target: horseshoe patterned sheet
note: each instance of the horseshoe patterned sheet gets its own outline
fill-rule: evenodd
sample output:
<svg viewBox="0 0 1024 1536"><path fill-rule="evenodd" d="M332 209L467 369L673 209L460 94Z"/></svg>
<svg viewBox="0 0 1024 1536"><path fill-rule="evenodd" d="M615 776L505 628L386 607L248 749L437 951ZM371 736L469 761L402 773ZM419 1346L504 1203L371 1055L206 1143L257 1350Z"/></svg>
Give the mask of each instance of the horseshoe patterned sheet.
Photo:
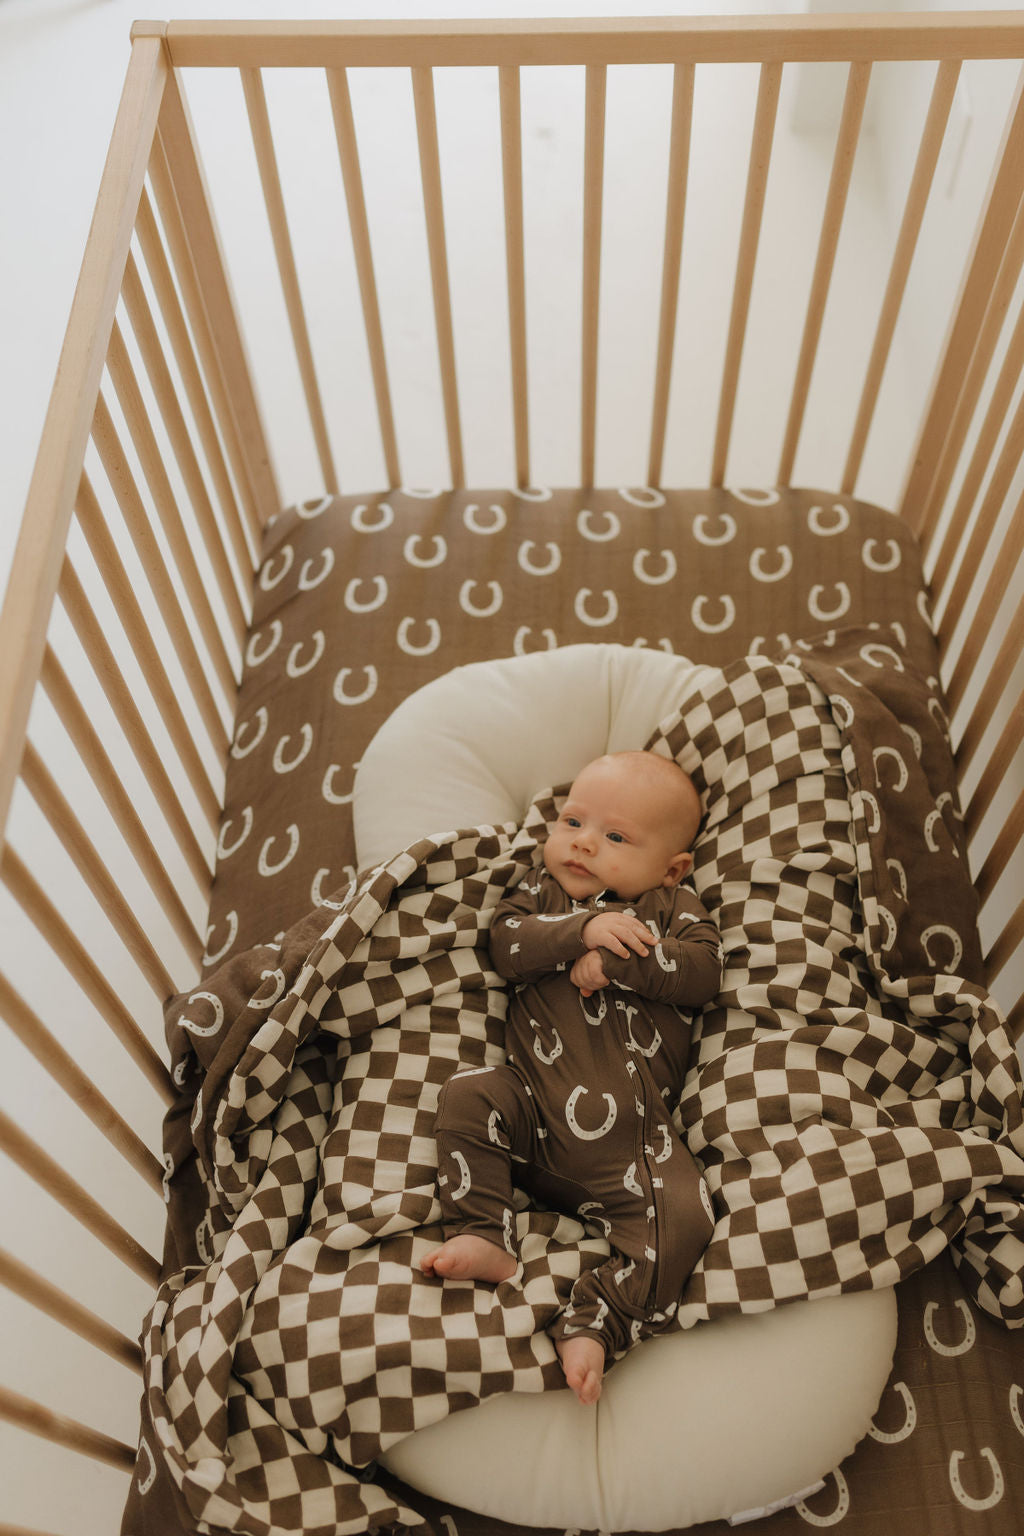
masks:
<svg viewBox="0 0 1024 1536"><path fill-rule="evenodd" d="M998 1009L986 993L946 740L931 672L918 670L898 631L903 619L800 642L781 660L756 655L713 668L653 739L691 771L706 801L693 878L699 899L717 918L726 961L721 993L696 1021L690 1070L676 1116L704 1169L718 1224L675 1314L678 1327L805 1297L900 1283L901 1333L892 1379L862 1446L794 1508L747 1527L759 1536L828 1526L855 1536L933 1536L937 1507L951 1531L1013 1536L1024 1499L1024 1300L1024 1107L1019 1062ZM226 956L166 1013L180 1100L168 1120L164 1163L169 1219L165 1277L143 1331L146 1385L141 1446L125 1530L164 1536L191 1510L189 1528L362 1531L391 1521L422 1529L430 1501L357 1472L396 1439L500 1390L541 1391L563 1383L546 1327L580 1275L608 1255L604 1239L568 1217L522 1205L515 1214L523 1277L466 1302L419 1271L418 1259L439 1232L432 1127L439 1086L455 1070L483 1071L503 1061L504 996L487 964L486 929L500 896L530 865L560 800L541 793L521 829L478 829L425 840L357 878L331 883L321 839L314 874L322 900L274 939L229 952L231 923L211 924L210 946ZM270 869L283 864L302 828L296 809L244 836L246 798L229 819L227 863L251 846ZM321 719L305 700L298 724L281 721L258 694L249 702L268 711L268 745ZM499 1533L501 1525L440 1508L434 1528ZM596 1131L606 1106L580 1102L581 1123ZM345 662L358 679L372 663L355 651ZM328 708L337 656L323 678ZM820 524L839 540L835 513ZM583 1027L605 1027L596 1008Z"/></svg>

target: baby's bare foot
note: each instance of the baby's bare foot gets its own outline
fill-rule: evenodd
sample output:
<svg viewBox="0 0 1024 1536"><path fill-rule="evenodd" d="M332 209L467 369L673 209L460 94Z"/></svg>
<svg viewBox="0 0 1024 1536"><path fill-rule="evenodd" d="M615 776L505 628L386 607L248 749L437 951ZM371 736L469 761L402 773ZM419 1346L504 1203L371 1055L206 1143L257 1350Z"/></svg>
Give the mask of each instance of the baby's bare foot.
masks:
<svg viewBox="0 0 1024 1536"><path fill-rule="evenodd" d="M572 1388L581 1404L588 1405L596 1403L600 1397L605 1357L604 1349L596 1339L580 1335L556 1340L556 1347L568 1385Z"/></svg>
<svg viewBox="0 0 1024 1536"><path fill-rule="evenodd" d="M439 1248L427 1254L420 1262L420 1268L425 1273L458 1280L478 1280L496 1284L512 1277L518 1264L513 1256L485 1238L469 1233L463 1233L450 1238Z"/></svg>

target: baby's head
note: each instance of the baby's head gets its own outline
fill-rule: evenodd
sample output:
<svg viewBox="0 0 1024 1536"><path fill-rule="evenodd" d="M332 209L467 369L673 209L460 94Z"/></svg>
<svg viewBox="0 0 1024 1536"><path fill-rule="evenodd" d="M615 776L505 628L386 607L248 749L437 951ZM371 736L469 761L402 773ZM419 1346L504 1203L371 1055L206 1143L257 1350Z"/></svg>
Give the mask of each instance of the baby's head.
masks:
<svg viewBox="0 0 1024 1536"><path fill-rule="evenodd" d="M699 796L691 780L675 761L650 752L630 751L607 755L590 762L576 777L560 815L544 846L544 864L568 895L580 901L610 888L621 898L629 901L654 888L676 886L692 865L691 847L702 815Z"/></svg>

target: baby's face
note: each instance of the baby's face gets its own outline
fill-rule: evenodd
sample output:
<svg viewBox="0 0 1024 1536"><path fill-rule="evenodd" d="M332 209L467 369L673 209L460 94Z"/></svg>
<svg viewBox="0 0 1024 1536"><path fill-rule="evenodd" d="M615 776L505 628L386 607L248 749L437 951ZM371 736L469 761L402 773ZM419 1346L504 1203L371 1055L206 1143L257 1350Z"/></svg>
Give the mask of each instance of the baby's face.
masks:
<svg viewBox="0 0 1024 1536"><path fill-rule="evenodd" d="M674 820L667 815L663 794L647 785L641 795L627 772L604 761L590 765L577 776L558 820L547 839L543 854L545 866L571 898L582 900L610 888L628 901L651 889L676 885L691 865L690 854L673 846L674 837L665 830Z"/></svg>

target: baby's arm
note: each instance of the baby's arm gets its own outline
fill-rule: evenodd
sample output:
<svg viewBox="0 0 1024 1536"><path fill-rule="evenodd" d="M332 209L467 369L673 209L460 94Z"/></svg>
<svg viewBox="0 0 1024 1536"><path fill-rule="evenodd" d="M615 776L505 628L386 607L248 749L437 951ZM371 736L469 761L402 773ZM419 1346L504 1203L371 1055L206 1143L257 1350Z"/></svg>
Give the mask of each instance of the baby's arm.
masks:
<svg viewBox="0 0 1024 1536"><path fill-rule="evenodd" d="M565 913L546 913L538 909L540 878L537 870L525 876L521 884L501 900L490 927L490 951L492 962L500 975L515 982L533 982L561 967L568 968L585 950L581 931L592 914L587 909Z"/></svg>
<svg viewBox="0 0 1024 1536"><path fill-rule="evenodd" d="M688 1008L700 1007L713 999L720 987L722 970L720 937L716 926L694 896L682 890L666 914L666 920L660 939L650 933L650 950L646 956L631 952L625 957L603 947L600 951L604 971L610 983L619 983L644 997Z"/></svg>

